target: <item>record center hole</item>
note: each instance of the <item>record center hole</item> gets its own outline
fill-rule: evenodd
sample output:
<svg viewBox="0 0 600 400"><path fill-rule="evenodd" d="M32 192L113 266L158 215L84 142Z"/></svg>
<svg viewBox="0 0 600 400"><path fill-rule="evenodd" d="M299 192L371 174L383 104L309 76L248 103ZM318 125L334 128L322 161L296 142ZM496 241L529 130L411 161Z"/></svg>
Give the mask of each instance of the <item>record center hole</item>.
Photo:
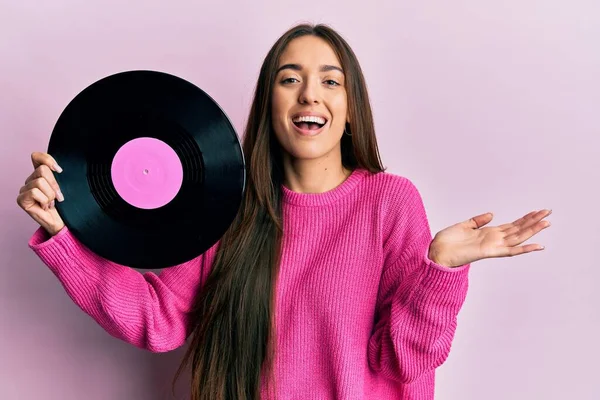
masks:
<svg viewBox="0 0 600 400"><path fill-rule="evenodd" d="M144 175L146 175L150 172L149 171L148 169L144 169L143 172Z"/></svg>

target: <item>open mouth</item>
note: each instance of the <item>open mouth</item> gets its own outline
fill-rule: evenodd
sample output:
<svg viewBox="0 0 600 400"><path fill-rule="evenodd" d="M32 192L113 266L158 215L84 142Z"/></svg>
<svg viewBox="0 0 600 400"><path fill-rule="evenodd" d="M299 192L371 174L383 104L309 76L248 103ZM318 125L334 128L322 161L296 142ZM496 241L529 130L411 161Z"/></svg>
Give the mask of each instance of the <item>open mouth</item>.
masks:
<svg viewBox="0 0 600 400"><path fill-rule="evenodd" d="M305 130L317 130L322 128L327 122L325 118L314 116L304 116L300 117L293 118L292 122L300 129Z"/></svg>

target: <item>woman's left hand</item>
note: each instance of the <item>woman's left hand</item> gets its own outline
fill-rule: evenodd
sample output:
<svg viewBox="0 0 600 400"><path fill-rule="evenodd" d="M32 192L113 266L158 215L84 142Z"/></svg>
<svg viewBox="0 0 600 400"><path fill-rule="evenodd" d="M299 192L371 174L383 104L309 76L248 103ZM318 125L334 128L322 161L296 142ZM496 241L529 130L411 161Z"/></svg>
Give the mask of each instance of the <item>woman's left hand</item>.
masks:
<svg viewBox="0 0 600 400"><path fill-rule="evenodd" d="M436 234L429 248L429 258L437 264L449 267L455 267L471 263L480 259L500 257L509 257L545 249L539 244L520 245L525 241L549 226L551 222L543 220L553 211L546 210L534 211L513 222L493 227L485 227L493 218L492 213L482 214L444 229Z"/></svg>

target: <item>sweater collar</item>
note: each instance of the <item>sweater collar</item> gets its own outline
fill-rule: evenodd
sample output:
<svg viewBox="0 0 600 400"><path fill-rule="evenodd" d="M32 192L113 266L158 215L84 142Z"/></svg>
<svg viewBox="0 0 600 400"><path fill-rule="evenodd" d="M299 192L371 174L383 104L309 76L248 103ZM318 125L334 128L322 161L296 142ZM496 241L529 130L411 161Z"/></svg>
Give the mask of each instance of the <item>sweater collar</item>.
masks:
<svg viewBox="0 0 600 400"><path fill-rule="evenodd" d="M320 193L301 193L293 191L284 185L282 185L283 202L286 203L301 206L317 206L326 205L334 202L345 196L351 192L369 172L365 169L357 168L340 184L336 187L328 191Z"/></svg>

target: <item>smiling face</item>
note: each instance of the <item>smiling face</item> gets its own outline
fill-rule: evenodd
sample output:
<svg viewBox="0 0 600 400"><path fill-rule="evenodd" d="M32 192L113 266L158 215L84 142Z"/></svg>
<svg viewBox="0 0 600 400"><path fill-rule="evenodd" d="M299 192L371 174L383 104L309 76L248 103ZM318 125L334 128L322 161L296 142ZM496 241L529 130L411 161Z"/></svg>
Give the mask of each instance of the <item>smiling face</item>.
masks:
<svg viewBox="0 0 600 400"><path fill-rule="evenodd" d="M347 119L347 95L342 67L334 51L323 39L313 36L304 36L291 41L280 58L272 95L272 124L278 140L284 151L284 160L327 160L341 163L341 149L340 142Z"/></svg>

